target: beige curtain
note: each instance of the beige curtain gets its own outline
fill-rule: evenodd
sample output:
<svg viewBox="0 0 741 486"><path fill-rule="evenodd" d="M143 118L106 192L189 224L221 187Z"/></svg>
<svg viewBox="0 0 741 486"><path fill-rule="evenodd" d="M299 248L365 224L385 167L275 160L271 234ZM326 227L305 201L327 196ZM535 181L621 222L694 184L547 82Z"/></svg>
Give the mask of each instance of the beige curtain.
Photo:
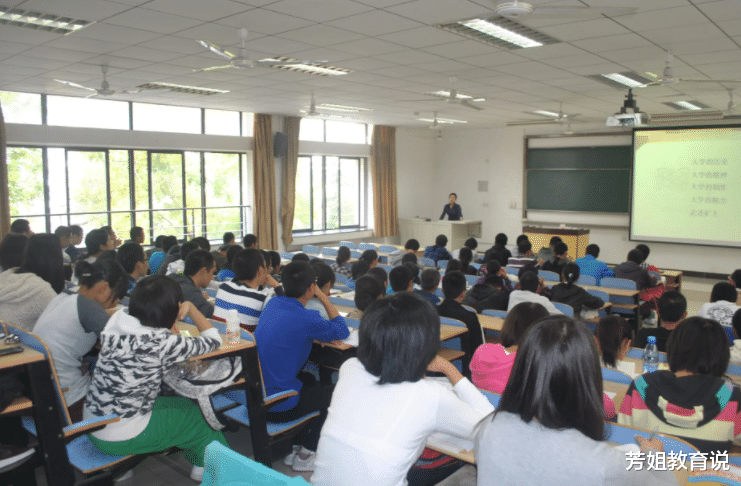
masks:
<svg viewBox="0 0 741 486"><path fill-rule="evenodd" d="M373 130L370 167L372 176L373 199L375 224L375 237L379 238L399 235L398 209L396 175L395 136L395 127L381 126L376 125Z"/></svg>
<svg viewBox="0 0 741 486"><path fill-rule="evenodd" d="M271 114L255 114L254 121L254 233L257 237L258 248L269 250L278 250L276 194L275 189L275 168L272 131Z"/></svg>
<svg viewBox="0 0 741 486"><path fill-rule="evenodd" d="M295 199L295 190L297 169L300 123L301 117L285 117L284 130L288 137L287 152L283 162L282 191L281 211L280 215L282 223L282 240L287 248L293 242L292 231L294 221Z"/></svg>
<svg viewBox="0 0 741 486"><path fill-rule="evenodd" d="M7 138L5 123L1 103L0 105L0 190L0 218L0 240L11 231L10 230L9 187L9 183L7 163L7 152L6 148Z"/></svg>

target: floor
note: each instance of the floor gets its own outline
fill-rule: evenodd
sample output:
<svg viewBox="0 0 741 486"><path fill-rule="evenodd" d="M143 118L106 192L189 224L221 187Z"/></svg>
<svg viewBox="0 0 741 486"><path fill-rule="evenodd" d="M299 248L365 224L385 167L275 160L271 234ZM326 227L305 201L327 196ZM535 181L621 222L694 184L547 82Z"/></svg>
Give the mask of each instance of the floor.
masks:
<svg viewBox="0 0 741 486"><path fill-rule="evenodd" d="M190 486L196 484L189 478L190 466L181 453L170 456L157 456L148 458L135 468L133 478L116 484L123 486ZM708 302L712 286L718 281L699 278L687 278L683 279L682 292L688 300L688 316L696 315L703 303ZM248 429L241 428L239 432L225 432L226 439L232 449L248 457L252 456L252 448ZM440 482L437 486L475 486L475 468L468 465L444 481ZM301 475L308 481L312 473L297 473L278 460L273 465L274 469L289 476ZM39 486L47 485L46 479L43 473L43 469L39 468L36 473Z"/></svg>

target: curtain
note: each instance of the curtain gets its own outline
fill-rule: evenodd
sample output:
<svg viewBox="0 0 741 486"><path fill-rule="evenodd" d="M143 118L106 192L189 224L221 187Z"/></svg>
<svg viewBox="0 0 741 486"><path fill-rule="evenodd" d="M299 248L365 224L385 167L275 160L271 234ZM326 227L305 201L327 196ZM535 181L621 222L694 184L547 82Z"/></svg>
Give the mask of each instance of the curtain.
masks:
<svg viewBox="0 0 741 486"><path fill-rule="evenodd" d="M277 223L276 197L275 190L275 166L273 146L271 115L267 114L255 114L254 121L254 206L253 210L254 220L254 233L257 237L258 248L268 250L278 250Z"/></svg>
<svg viewBox="0 0 741 486"><path fill-rule="evenodd" d="M295 192L297 168L300 124L301 117L285 117L284 130L288 137L287 151L283 163L282 192L281 211L280 215L282 223L282 240L287 248L293 241L292 230L294 221L295 199Z"/></svg>
<svg viewBox="0 0 741 486"><path fill-rule="evenodd" d="M3 191L0 191L0 240L10 232L10 224L9 191L9 183L7 163L7 152L6 148L7 136L3 113L1 103L0 106L0 187Z"/></svg>
<svg viewBox="0 0 741 486"><path fill-rule="evenodd" d="M373 205L375 224L375 237L378 238L399 235L398 209L396 175L395 136L396 127L380 126L376 125L373 129L371 152L371 162L370 166L372 178L373 200Z"/></svg>

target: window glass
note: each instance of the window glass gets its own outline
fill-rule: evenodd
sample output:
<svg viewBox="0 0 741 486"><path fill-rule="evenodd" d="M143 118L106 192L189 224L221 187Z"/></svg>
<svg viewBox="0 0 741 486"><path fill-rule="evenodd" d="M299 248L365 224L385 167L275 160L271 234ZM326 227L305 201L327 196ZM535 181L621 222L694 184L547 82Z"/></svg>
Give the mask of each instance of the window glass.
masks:
<svg viewBox="0 0 741 486"><path fill-rule="evenodd" d="M205 214L208 227L209 238L216 239L221 239L224 233L228 231L232 232L236 235L241 234L242 229L241 225L240 190L239 168L240 154L218 153L205 153L205 190L207 207L215 207L220 209L208 209Z"/></svg>
<svg viewBox="0 0 741 486"><path fill-rule="evenodd" d="M294 231L301 230L308 230L312 228L311 213L311 157L299 157L298 161L296 179L295 209L294 210Z"/></svg>
<svg viewBox="0 0 741 486"><path fill-rule="evenodd" d="M105 153L98 151L79 151L67 150L67 161L69 184L70 213L79 213L71 218L83 228L86 235L93 229L108 225L107 204L107 180L105 157Z"/></svg>
<svg viewBox="0 0 741 486"><path fill-rule="evenodd" d="M155 234L171 234L176 236L180 239L184 238L183 217L183 155L179 153L159 153L150 152L152 185L151 189L152 209L154 209L153 226ZM169 212L165 209L175 209Z"/></svg>
<svg viewBox="0 0 741 486"><path fill-rule="evenodd" d="M340 197L339 192L339 161L338 157L328 156L325 159L325 177L326 217L326 229L335 229L340 227L339 214Z"/></svg>
<svg viewBox="0 0 741 486"><path fill-rule="evenodd" d="M196 108L140 103L133 103L133 126L134 130L161 132L173 132L201 134L201 114L200 109Z"/></svg>
<svg viewBox="0 0 741 486"><path fill-rule="evenodd" d="M48 172L49 180L54 182L48 184L49 190L51 218L51 229L53 230L59 226L65 226L76 223L69 223L68 217L67 198L67 182L65 152L64 148L47 148L48 168Z"/></svg>
<svg viewBox="0 0 741 486"><path fill-rule="evenodd" d="M186 210L187 227L186 231L190 238L204 235L205 230L203 223L203 217L201 193L201 152L185 152L185 169L186 207L190 209Z"/></svg>
<svg viewBox="0 0 741 486"><path fill-rule="evenodd" d="M366 126L363 124L348 122L328 120L326 122L326 142L342 143L361 144L366 144Z"/></svg>
<svg viewBox="0 0 741 486"><path fill-rule="evenodd" d="M205 109L205 133L211 135L217 135L240 136L240 112L209 109Z"/></svg>
<svg viewBox="0 0 741 486"><path fill-rule="evenodd" d="M254 113L246 112L242 112L242 136L246 136L250 137L254 136Z"/></svg>
<svg viewBox="0 0 741 486"><path fill-rule="evenodd" d="M324 197L323 190L324 186L323 177L323 156L312 156L312 179L313 201L313 230L322 230L324 227Z"/></svg>
<svg viewBox="0 0 741 486"><path fill-rule="evenodd" d="M101 99L90 99L74 97L56 96L48 95L47 100L47 125L60 126L114 129L129 130L129 110L127 102Z"/></svg>
<svg viewBox="0 0 741 486"><path fill-rule="evenodd" d="M134 157L134 194L135 206L138 211L135 214L136 225L144 228L146 236L150 238L169 233L156 233L152 235L151 230L150 211L139 211L140 210L149 210L149 194L148 171L148 156L146 151L137 150L133 151Z"/></svg>
<svg viewBox="0 0 741 486"><path fill-rule="evenodd" d="M299 139L305 141L317 141L321 142L324 141L324 120L307 118L302 118L300 124Z"/></svg>
<svg viewBox="0 0 741 486"><path fill-rule="evenodd" d="M109 157L111 208L112 211L127 211L119 213L111 213L111 225L119 237L123 240L129 239L130 230L134 225L131 219L130 206L129 160L129 152L126 150L109 150ZM145 230L145 243L147 236Z"/></svg>
<svg viewBox="0 0 741 486"><path fill-rule="evenodd" d="M45 218L31 218L25 216L32 215L45 215L42 149L18 147L7 147L8 181L9 179L8 193L10 201L10 213L12 220L21 217L30 221L33 232L44 232L46 227Z"/></svg>
<svg viewBox="0 0 741 486"><path fill-rule="evenodd" d="M360 224L359 217L359 197L360 193L359 180L359 159L354 159L340 158L340 187L341 203L340 208L341 212L340 217L341 227L356 226Z"/></svg>
<svg viewBox="0 0 741 486"><path fill-rule="evenodd" d="M0 102L2 105L3 116L6 123L31 124L41 124L42 120L41 107L41 94L0 91Z"/></svg>

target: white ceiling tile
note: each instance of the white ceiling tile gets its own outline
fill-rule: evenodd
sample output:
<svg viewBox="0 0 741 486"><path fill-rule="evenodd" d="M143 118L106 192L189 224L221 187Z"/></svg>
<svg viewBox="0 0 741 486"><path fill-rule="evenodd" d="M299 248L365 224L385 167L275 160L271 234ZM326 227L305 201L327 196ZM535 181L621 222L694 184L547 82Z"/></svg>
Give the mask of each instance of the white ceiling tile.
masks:
<svg viewBox="0 0 741 486"><path fill-rule="evenodd" d="M387 41L412 48L420 48L452 42L457 42L461 40L461 36L441 29L426 26L394 33L378 36L378 38Z"/></svg>
<svg viewBox="0 0 741 486"><path fill-rule="evenodd" d="M282 33L278 37L284 38L304 43L315 46L329 46L338 43L347 42L364 38L365 36L346 30L340 29L329 25L319 24L314 25Z"/></svg>
<svg viewBox="0 0 741 486"><path fill-rule="evenodd" d="M457 59L475 55L486 54L496 52L498 48L479 42L471 40L464 40L462 41L444 44L423 48L423 51L453 59Z"/></svg>
<svg viewBox="0 0 741 486"><path fill-rule="evenodd" d="M85 52L96 53L100 54L107 53L127 47L127 45L122 43L117 43L105 41L81 38L70 35L57 40L53 43L54 47Z"/></svg>
<svg viewBox="0 0 741 486"><path fill-rule="evenodd" d="M741 49L734 49L732 50L727 50L715 52L706 52L699 54L691 54L683 55L682 58L687 63L696 67L708 64L741 60Z"/></svg>
<svg viewBox="0 0 741 486"><path fill-rule="evenodd" d="M642 32L640 35L663 48L675 42L679 42L726 37L722 30L712 23L708 22L700 25L693 25L691 29L679 28L674 27L666 29L662 29Z"/></svg>
<svg viewBox="0 0 741 486"><path fill-rule="evenodd" d="M618 72L622 72L627 70L625 66L615 63L604 62L604 63L594 65L578 66L573 66L566 69L570 72L579 75L606 74Z"/></svg>
<svg viewBox="0 0 741 486"><path fill-rule="evenodd" d="M388 61L399 64L411 64L427 62L435 62L444 60L444 58L423 51L410 49L404 50L392 53L375 56L378 59Z"/></svg>
<svg viewBox="0 0 741 486"><path fill-rule="evenodd" d="M734 37L741 36L741 22L735 21L729 21L725 22L718 22L718 27L726 34ZM734 39L737 41L738 43L738 39Z"/></svg>
<svg viewBox="0 0 741 486"><path fill-rule="evenodd" d="M270 56L281 56L291 52L299 52L307 49L308 46L304 43L299 42L274 36L266 36L249 42L247 46L249 56L258 59L264 58L261 56L253 55L254 51L266 53Z"/></svg>
<svg viewBox="0 0 741 486"><path fill-rule="evenodd" d="M575 23L565 24L541 28L539 30L559 40L566 42L608 35L628 34L630 31L613 20L605 19L599 19L597 20L591 20Z"/></svg>
<svg viewBox="0 0 741 486"><path fill-rule="evenodd" d="M590 54L585 54L583 55L552 59L542 60L542 62L551 66L567 69L574 67L590 66L603 64L606 60L602 57Z"/></svg>
<svg viewBox="0 0 741 486"><path fill-rule="evenodd" d="M374 38L367 38L345 43L335 46L336 49L358 55L367 56L382 54L404 50L402 46Z"/></svg>
<svg viewBox="0 0 741 486"><path fill-rule="evenodd" d="M728 38L721 38L719 39L705 39L686 42L679 42L662 46L668 49L678 57L682 58L685 55L689 54L710 53L720 51L741 50L735 42Z"/></svg>
<svg viewBox="0 0 741 486"><path fill-rule="evenodd" d="M146 8L156 11L194 18L203 21L212 21L234 15L251 9L252 7L229 0L208 0L207 2L200 0L152 0L146 4Z"/></svg>
<svg viewBox="0 0 741 486"><path fill-rule="evenodd" d="M351 54L324 47L316 48L299 51L294 51L290 53L292 57L302 60L313 61L325 61L332 64L337 65L341 64L341 66L350 69L345 63L350 60L355 59L356 56Z"/></svg>
<svg viewBox="0 0 741 486"><path fill-rule="evenodd" d="M7 42L11 42L36 45L40 45L50 41L57 41L65 36L58 34L32 29L24 28L8 25L3 25L0 29L0 43Z"/></svg>
<svg viewBox="0 0 741 486"><path fill-rule="evenodd" d="M587 55L586 51L582 49L566 43L557 43L533 48L519 49L517 54L523 57L534 60L549 59Z"/></svg>
<svg viewBox="0 0 741 486"><path fill-rule="evenodd" d="M343 67L357 71L371 71L378 69L395 65L395 63L380 59L381 58L363 57L351 59L346 61L342 61L342 67Z"/></svg>
<svg viewBox="0 0 741 486"><path fill-rule="evenodd" d="M24 55L10 57L3 60L3 64L50 70L59 69L71 63L68 61L56 61L54 60L30 57L24 54Z"/></svg>
<svg viewBox="0 0 741 486"><path fill-rule="evenodd" d="M329 25L368 36L378 36L395 32L404 31L420 27L422 24L404 17L380 10L375 10L329 22Z"/></svg>
<svg viewBox="0 0 741 486"><path fill-rule="evenodd" d="M0 54L7 54L12 55L21 53L25 51L31 51L31 49L37 49L34 45L16 42L4 41L0 43ZM36 57L47 57L35 54Z"/></svg>
<svg viewBox="0 0 741 486"><path fill-rule="evenodd" d="M693 6L682 6L684 7L670 8L642 13L634 16L630 21L624 23L632 30L636 32L652 31L672 27L677 27L691 25L702 24L707 22L707 18Z"/></svg>
<svg viewBox="0 0 741 486"><path fill-rule="evenodd" d="M167 51L163 51L136 46L130 47L113 52L112 55L119 57L151 62L166 62L183 56L178 53L174 53Z"/></svg>
<svg viewBox="0 0 741 486"><path fill-rule="evenodd" d="M463 70L467 69L471 66L454 60L444 60L442 61L428 62L415 64L414 66L425 70L437 72L456 73Z"/></svg>
<svg viewBox="0 0 741 486"><path fill-rule="evenodd" d="M125 44L136 44L152 40L160 36L161 34L110 24L103 22L99 22L74 33L74 37L114 42Z"/></svg>
<svg viewBox="0 0 741 486"><path fill-rule="evenodd" d="M527 62L530 60L519 55L521 53L522 49L514 51L502 50L497 50L491 53L473 56L464 57L459 59L462 62L476 66L480 66L492 69L497 69L497 67L522 62Z"/></svg>
<svg viewBox="0 0 741 486"><path fill-rule="evenodd" d="M426 74L428 70L410 66L408 65L397 65L391 67L381 68L373 71L375 74L392 77L393 78L402 78L414 76L420 76Z"/></svg>
<svg viewBox="0 0 741 486"><path fill-rule="evenodd" d="M253 9L241 14L218 20L218 24L229 26L236 29L244 27L248 28L252 32L256 32L265 35L274 35L311 25L312 21L307 20L264 9Z"/></svg>
<svg viewBox="0 0 741 486"><path fill-rule="evenodd" d="M653 46L648 47L632 48L605 52L601 53L601 56L608 60L618 63L629 61L652 59L659 61L665 57L665 51L659 47Z"/></svg>
<svg viewBox="0 0 741 486"><path fill-rule="evenodd" d="M204 40L226 48L232 52L241 45L240 30L216 23L204 23L188 29L178 31L175 36L183 38L199 46L201 51L205 52L208 50L196 42L198 40ZM264 36L263 34L257 33L252 31L248 31L247 44Z"/></svg>
<svg viewBox="0 0 741 486"><path fill-rule="evenodd" d="M26 0L20 7L25 10L44 12L61 16L90 21L99 21L122 12L129 9L129 6L118 3L102 0Z"/></svg>
<svg viewBox="0 0 741 486"><path fill-rule="evenodd" d="M720 1L716 1L699 5L698 8L712 20L718 22L725 21L729 21L737 19L741 19L741 6L737 0L724 0Z"/></svg>
<svg viewBox="0 0 741 486"><path fill-rule="evenodd" d="M430 25L441 23L447 23L478 16L490 16L493 12L490 8L481 6L471 1L465 0L458 0L454 2L447 0L417 0L386 8L387 11Z"/></svg>
<svg viewBox="0 0 741 486"><path fill-rule="evenodd" d="M165 34L169 34L193 27L203 22L197 20L173 14L164 13L144 8L136 8L110 18L105 21L108 23L124 26L135 26L140 29Z"/></svg>
<svg viewBox="0 0 741 486"><path fill-rule="evenodd" d="M373 10L371 7L349 0L282 0L266 6L267 9L316 22L327 22L341 18L350 16Z"/></svg>
<svg viewBox="0 0 741 486"><path fill-rule="evenodd" d="M570 42L572 45L593 53L598 53L613 50L640 47L652 46L651 41L647 40L641 35L633 33L621 34L575 41Z"/></svg>
<svg viewBox="0 0 741 486"><path fill-rule="evenodd" d="M7 64L0 64L0 74L29 76L37 76L42 74L46 72L46 69L41 69L28 67L24 67Z"/></svg>

